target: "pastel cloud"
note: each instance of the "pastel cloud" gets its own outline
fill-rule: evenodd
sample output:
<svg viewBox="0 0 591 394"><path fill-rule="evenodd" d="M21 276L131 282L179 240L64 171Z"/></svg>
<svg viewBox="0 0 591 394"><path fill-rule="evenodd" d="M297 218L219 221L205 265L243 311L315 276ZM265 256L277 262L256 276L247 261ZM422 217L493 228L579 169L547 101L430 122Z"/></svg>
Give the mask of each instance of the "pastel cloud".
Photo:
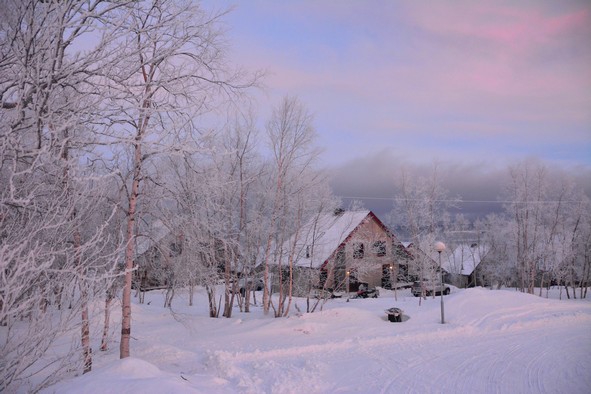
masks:
<svg viewBox="0 0 591 394"><path fill-rule="evenodd" d="M464 3L457 7L431 5L427 8L423 2L414 2L410 12L416 25L421 29L430 33L447 49L449 54L461 56L458 71L465 75L464 80L485 92L504 94L521 94L525 91L530 92L538 92L545 88L554 90L561 87L571 88L582 81L591 83L591 71L588 66L591 59L591 48L588 44L591 37L591 16L588 8L576 9L559 14L546 15L540 1L533 6L513 7L504 6L494 7L486 3L474 2L469 6ZM528 73L531 78L522 78ZM577 73L568 74L569 70Z"/></svg>
<svg viewBox="0 0 591 394"><path fill-rule="evenodd" d="M567 143L578 144L578 151L570 156L582 157L582 150L591 146L591 5L577 2L532 1L516 2L429 1L305 2L258 2L238 7L230 24L235 23L234 54L236 60L252 68L267 68L270 74L266 81L270 98L286 93L299 95L317 115L317 123L325 141L344 150L348 140L354 147L371 151L372 137L380 140L382 145L406 143L409 149L422 149L429 154L426 140L455 139L480 148L484 145L501 147L499 140L508 139L516 146L521 146L525 154L541 154L552 145L565 149ZM530 150L532 139L543 145Z"/></svg>
<svg viewBox="0 0 591 394"><path fill-rule="evenodd" d="M451 7L449 2L445 5L435 6L431 3L413 2L411 6L413 16L421 28L433 31L438 34L455 35L474 38L489 42L511 50L515 53L524 51L529 52L540 47L553 44L569 36L576 30L588 28L589 24L589 9L577 9L556 15L555 13L548 15L543 11L543 3L539 2L533 6L529 5L521 6L515 2L510 6L500 6L482 2L461 3L455 7ZM429 4L427 10L425 4Z"/></svg>

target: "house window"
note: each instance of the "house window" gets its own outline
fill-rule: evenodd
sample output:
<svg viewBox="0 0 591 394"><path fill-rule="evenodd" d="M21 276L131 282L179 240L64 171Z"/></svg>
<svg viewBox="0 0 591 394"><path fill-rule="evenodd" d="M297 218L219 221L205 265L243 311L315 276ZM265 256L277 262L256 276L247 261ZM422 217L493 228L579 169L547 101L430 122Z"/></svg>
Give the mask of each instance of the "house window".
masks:
<svg viewBox="0 0 591 394"><path fill-rule="evenodd" d="M326 269L322 268L320 271L319 278L319 286L320 288L324 288L326 285L326 284L328 277L328 273Z"/></svg>
<svg viewBox="0 0 591 394"><path fill-rule="evenodd" d="M386 242L382 241L375 241L373 245L373 249L374 253L378 256L385 256L386 254Z"/></svg>
<svg viewBox="0 0 591 394"><path fill-rule="evenodd" d="M356 259L362 259L364 256L364 244L362 243L354 243L353 246L353 258Z"/></svg>

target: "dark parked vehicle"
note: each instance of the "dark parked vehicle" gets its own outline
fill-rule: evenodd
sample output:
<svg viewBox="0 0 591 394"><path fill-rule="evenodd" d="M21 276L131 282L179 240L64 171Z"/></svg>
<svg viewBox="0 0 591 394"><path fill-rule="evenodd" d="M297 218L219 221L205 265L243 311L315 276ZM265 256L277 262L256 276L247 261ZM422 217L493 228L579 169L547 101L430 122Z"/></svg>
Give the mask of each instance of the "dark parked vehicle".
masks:
<svg viewBox="0 0 591 394"><path fill-rule="evenodd" d="M353 298L378 298L379 294L379 290L375 288L369 288L369 287L368 283L363 283L363 282L359 284L359 289L356 294Z"/></svg>
<svg viewBox="0 0 591 394"><path fill-rule="evenodd" d="M416 297L421 296L423 289L425 296L430 296L434 294L439 296L443 290L444 295L450 294L451 290L449 286L444 283L442 288L441 282L434 281L436 282L425 280L421 281L415 281L412 287L412 294Z"/></svg>

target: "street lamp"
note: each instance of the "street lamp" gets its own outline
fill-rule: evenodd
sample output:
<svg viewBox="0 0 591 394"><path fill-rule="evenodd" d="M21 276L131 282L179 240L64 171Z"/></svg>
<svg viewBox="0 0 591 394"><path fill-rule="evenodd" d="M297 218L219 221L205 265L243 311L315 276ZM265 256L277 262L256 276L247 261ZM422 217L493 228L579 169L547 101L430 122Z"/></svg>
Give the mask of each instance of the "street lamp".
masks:
<svg viewBox="0 0 591 394"><path fill-rule="evenodd" d="M346 302L349 302L350 296L350 271L347 270L346 273L346 282L347 298Z"/></svg>
<svg viewBox="0 0 591 394"><path fill-rule="evenodd" d="M440 292L441 316L441 324L444 324L444 310L443 291L444 287L443 286L443 273L441 261L441 254L445 249L446 247L444 243L439 241L440 242L436 242L434 246L436 251L438 252L439 263L440 277L440 285L441 283Z"/></svg>
<svg viewBox="0 0 591 394"><path fill-rule="evenodd" d="M390 288L391 290L395 290L393 280L393 266L391 263L389 266L389 276Z"/></svg>

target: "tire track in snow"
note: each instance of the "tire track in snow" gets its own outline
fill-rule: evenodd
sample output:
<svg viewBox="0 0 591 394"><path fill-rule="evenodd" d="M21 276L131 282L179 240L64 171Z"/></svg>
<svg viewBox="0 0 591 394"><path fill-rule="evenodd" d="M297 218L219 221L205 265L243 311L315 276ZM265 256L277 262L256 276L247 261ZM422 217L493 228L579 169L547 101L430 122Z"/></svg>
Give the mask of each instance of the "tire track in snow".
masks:
<svg viewBox="0 0 591 394"><path fill-rule="evenodd" d="M245 352L215 351L211 355L218 365L240 367L246 371L249 365L266 365L265 369L280 368L297 369L298 359L309 358L315 361L307 367L308 380L321 380L321 372L312 371L316 366L357 355L361 364L371 363L374 368L368 368L375 375L370 379L377 385L370 390L381 393L438 390L446 393L445 387L452 387L463 392L545 392L548 371L555 367L552 352L557 349L540 346L540 337L571 322L591 324L591 315L569 314L556 319L546 317L528 319L522 322L514 316L524 316L524 309L518 308L505 319L495 319L494 312L460 327L449 324L434 331L402 334L364 339L349 339L332 342ZM498 320L513 321L511 325L492 324ZM363 373L363 364L351 373ZM417 386L416 375L425 377ZM478 387L485 381L485 387Z"/></svg>
<svg viewBox="0 0 591 394"><path fill-rule="evenodd" d="M557 332L549 333L559 327L555 326L546 329L539 327L534 330L528 329L516 331L508 336L504 332L489 333L478 338L459 350L456 355L449 359L447 364L456 364L442 369L440 373L432 378L432 382L439 382L442 388L437 391L450 392L445 387L452 387L459 392L497 393L501 392L522 393L539 393L552 392L556 386L555 381L564 382L565 391L574 392L590 392L588 383L576 381L588 373L580 372L572 381L561 374L566 365L586 364L591 358L581 352L581 336L571 338L565 337L559 343L555 340ZM434 368L433 362L427 368L417 371L428 376L430 368ZM558 361L558 355L563 355L564 363ZM565 332L570 332L562 326Z"/></svg>
<svg viewBox="0 0 591 394"><path fill-rule="evenodd" d="M214 351L213 354L235 361L252 361L273 358L284 358L296 355L309 354L330 351L340 351L349 350L356 347L379 347L398 344L406 342L442 340L448 340L457 337L471 337L481 335L486 335L500 330L482 329L472 324L465 326L455 326L448 324L441 329L434 332L426 331L415 333L405 333L396 335L364 339L356 338L333 342L313 344L309 345L277 348L265 350L243 351L232 351L222 350ZM506 327L499 331L512 331L521 332L540 327L540 320L532 320ZM591 314L582 316L572 316L572 321L579 323L583 320L591 324ZM569 321L568 317L560 320L556 319L554 325L561 326ZM552 324L552 320L544 321L545 327Z"/></svg>

